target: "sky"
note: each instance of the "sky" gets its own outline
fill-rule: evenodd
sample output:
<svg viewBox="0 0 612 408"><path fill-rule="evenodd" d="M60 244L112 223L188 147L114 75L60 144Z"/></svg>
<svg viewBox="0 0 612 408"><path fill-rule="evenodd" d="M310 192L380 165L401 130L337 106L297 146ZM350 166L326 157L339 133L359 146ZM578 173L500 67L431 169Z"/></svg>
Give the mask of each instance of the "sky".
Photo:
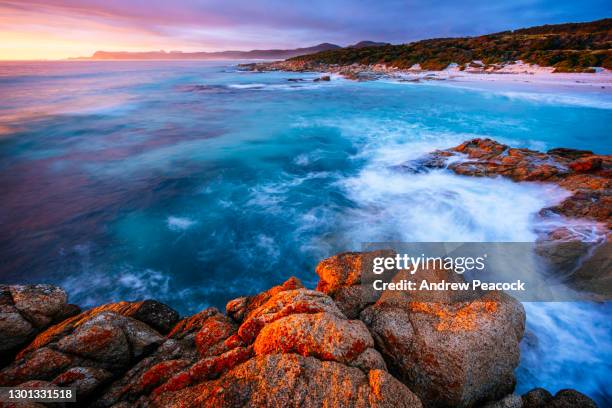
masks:
<svg viewBox="0 0 612 408"><path fill-rule="evenodd" d="M239 50L305 47L328 41L343 46L365 40L404 43L427 38L476 35L543 24L588 21L612 16L612 1L607 0L462 0L167 0L0 0L0 60L55 59L90 55L97 50L116 51L176 50L189 51L215 51L231 49Z"/></svg>

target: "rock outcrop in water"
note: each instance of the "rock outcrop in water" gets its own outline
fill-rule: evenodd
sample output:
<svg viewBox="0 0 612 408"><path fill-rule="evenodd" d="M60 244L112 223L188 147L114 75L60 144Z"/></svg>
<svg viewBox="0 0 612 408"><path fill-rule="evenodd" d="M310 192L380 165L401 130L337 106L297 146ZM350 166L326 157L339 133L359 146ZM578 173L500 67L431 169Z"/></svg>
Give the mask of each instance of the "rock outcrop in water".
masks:
<svg viewBox="0 0 612 408"><path fill-rule="evenodd" d="M608 230L612 230L612 155L596 155L589 151L560 148L550 150L545 153L527 149L513 148L489 139L473 139L453 148L435 152L421 162L422 167L445 167L460 175L477 176L481 177L502 176L510 178L515 181L529 181L552 182L570 191L571 195L558 205L544 210L573 218L589 218L606 224ZM449 162L451 157L456 159Z"/></svg>
<svg viewBox="0 0 612 408"><path fill-rule="evenodd" d="M519 407L596 406L588 397L571 390L562 391L554 397L543 390L535 390L522 397L511 394L514 387L514 370L518 364L519 342L523 335L525 315L521 304L507 295L494 293L473 300L455 299L452 293L444 292L434 301L384 291L379 297L359 289L366 284L360 270L379 252L341 254L323 261L316 269L321 278L317 291L307 289L295 278L256 295L228 301L225 315L213 307L179 320L177 312L156 301L124 302L103 305L57 321L58 311L51 313L55 322L43 330L0 371L0 386L44 387L67 386L76 388L78 405L98 407L322 407L470 407L474 406ZM18 329L23 325L10 307L0 311L0 321L5 329L2 345L22 342ZM37 294L41 286L2 287L3 293L29 293L29 310L44 311L51 302ZM45 293L60 293L57 311L65 308L66 297L61 289L45 285ZM433 272L427 279L455 279L447 272ZM14 340L6 333L17 333Z"/></svg>
<svg viewBox="0 0 612 408"><path fill-rule="evenodd" d="M401 166L409 171L418 171L435 168L445 168L463 176L488 177L503 176L519 182L525 181L554 183L568 191L568 197L558 204L540 211L540 216L551 221L551 225L561 225L540 231L538 242L542 254L547 256L556 266L557 273L578 289L594 293L608 300L612 294L612 262L610 241L612 237L612 155L598 155L590 151L561 148L552 149L544 153L522 148L513 148L490 139L472 139L450 149L436 151L419 160L407 163ZM579 221L575 223L555 222L559 217Z"/></svg>

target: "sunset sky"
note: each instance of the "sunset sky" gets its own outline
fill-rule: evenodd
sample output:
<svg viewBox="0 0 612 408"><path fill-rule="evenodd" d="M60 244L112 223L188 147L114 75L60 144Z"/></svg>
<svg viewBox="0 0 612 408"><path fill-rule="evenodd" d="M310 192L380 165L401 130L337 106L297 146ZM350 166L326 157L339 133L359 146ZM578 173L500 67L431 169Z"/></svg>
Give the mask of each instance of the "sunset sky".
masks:
<svg viewBox="0 0 612 408"><path fill-rule="evenodd" d="M166 50L207 51L234 49L245 50L257 48L293 48L327 42L345 45L362 40L370 40L402 43L424 38L475 35L541 24L593 20L612 16L612 3L608 0L518 0L502 1L480 0L449 1L407 0L318 0L302 1L280 0L180 0L167 1L145 0L53 0L38 1L17 0L0 0L0 59L59 59L78 56L90 56L95 50L124 51Z"/></svg>

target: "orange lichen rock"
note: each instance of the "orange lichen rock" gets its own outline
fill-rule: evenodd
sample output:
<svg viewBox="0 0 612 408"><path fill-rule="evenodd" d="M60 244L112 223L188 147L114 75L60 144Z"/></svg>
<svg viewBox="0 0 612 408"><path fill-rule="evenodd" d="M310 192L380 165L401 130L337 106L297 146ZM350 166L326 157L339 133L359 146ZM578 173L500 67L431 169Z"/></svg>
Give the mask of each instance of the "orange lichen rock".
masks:
<svg viewBox="0 0 612 408"><path fill-rule="evenodd" d="M247 343L252 342L257 336L259 332L265 325L288 315L302 313L312 313L327 312L339 316L344 317L341 312L331 298L320 292L304 289L297 289L278 292L259 307L251 311L244 320L238 331L239 336Z"/></svg>
<svg viewBox="0 0 612 408"><path fill-rule="evenodd" d="M12 364L0 371L0 386L11 386L35 379L51 379L61 373L73 363L74 358L70 356L46 347L43 347L32 352L27 359L21 359L16 361Z"/></svg>
<svg viewBox="0 0 612 408"><path fill-rule="evenodd" d="M227 318L219 314L206 320L202 325L195 338L195 343L200 355L204 357L212 355L218 354L215 350L215 345L226 340L226 339L236 332L236 326ZM224 342L217 347L224 348L225 346Z"/></svg>
<svg viewBox="0 0 612 408"><path fill-rule="evenodd" d="M251 312L259 307L275 295L283 291L292 290L303 288L301 281L295 277L291 277L281 285L275 286L265 291L253 296L247 297L241 297L228 302L226 306L226 311L228 315L237 322L242 322Z"/></svg>
<svg viewBox="0 0 612 408"><path fill-rule="evenodd" d="M588 267L583 267L585 258L590 258L595 251L601 255L598 259L609 257L609 244L612 239L612 155L597 155L591 151L557 148L542 152L526 149L512 148L490 139L472 139L450 149L434 152L423 158L403 164L406 169L418 171L429 168L446 168L458 174L467 176L490 177L504 176L516 181L525 181L554 183L568 191L567 197L554 206L541 209L539 215L545 222L541 225L559 225L556 227L539 227L537 240L538 254L551 263L550 267L577 290L590 292L605 298L610 294L608 282L612 279L612 269L604 262L591 262ZM560 225L558 215L580 219L570 227ZM567 243L572 243L575 247L569 253Z"/></svg>
<svg viewBox="0 0 612 408"><path fill-rule="evenodd" d="M322 261L316 266L316 272L319 277L319 281L316 289L327 294L332 295L340 288L357 284L361 282L362 262L362 253L348 252L333 256Z"/></svg>
<svg viewBox="0 0 612 408"><path fill-rule="evenodd" d="M167 336L164 342L150 355L142 360L107 388L105 394L98 399L99 406L108 406L123 402L133 402L144 395L148 395L154 389L166 386L175 388L188 386L194 381L189 372L198 362L209 358L213 360L243 344L236 340L236 325L231 319L221 314L216 308L208 308L177 323Z"/></svg>
<svg viewBox="0 0 612 408"><path fill-rule="evenodd" d="M134 385L133 383L133 391L140 393L147 393L159 385L164 383L186 367L190 365L190 361L186 360L182 360L171 360L163 361L153 366L143 374L140 377Z"/></svg>
<svg viewBox="0 0 612 408"><path fill-rule="evenodd" d="M19 358L0 370L0 385L69 386L75 388L80 405L97 407L244 407L393 407L416 408L446 406L466 407L503 397L513 389L513 371L518 363L518 343L524 331L524 312L520 303L505 295L494 292L457 303L455 297L442 293L433 303L419 299L385 293L374 301L362 302L352 290L362 287L364 278L356 272L373 255L352 253L329 259L322 273L330 282L334 280L334 296L347 301L348 310L360 319L349 318L330 296L322 292L305 289L295 278L255 296L240 298L228 303L228 317L212 307L176 323L164 336L152 328L166 326L172 314L155 304L121 302L95 308L50 327L20 354ZM454 279L439 270L427 276L433 281ZM563 398L574 400L581 396L575 393ZM394 373L387 372L387 362Z"/></svg>
<svg viewBox="0 0 612 408"><path fill-rule="evenodd" d="M410 302L409 307L412 312L425 313L435 315L440 320L436 328L439 331L449 331L453 332L462 331L474 331L477 327L477 323L480 317L492 314L497 310L497 303L490 301L475 301L465 305L459 306L451 304L447 304L432 302Z"/></svg>
<svg viewBox="0 0 612 408"><path fill-rule="evenodd" d="M252 355L252 348L239 347L218 356L210 357L202 359L191 366L188 370L180 372L168 379L168 381L154 390L152 395L157 395L166 392L172 392L177 391L197 382L216 378L228 370L241 363L249 359Z"/></svg>
<svg viewBox="0 0 612 408"><path fill-rule="evenodd" d="M322 361L313 357L304 357L297 354L270 354L252 358L242 364L236 366L218 379L204 382L175 391L168 391L158 394L150 401L150 405L156 407L199 407L203 406L226 407L246 406L251 407L321 407L390 408L394 407L411 408L422 408L421 401L408 388L384 370L372 370L367 374L360 369L332 361Z"/></svg>
<svg viewBox="0 0 612 408"><path fill-rule="evenodd" d="M167 338L178 339L182 339L190 336L198 332L209 318L216 316L222 316L216 308L207 308L198 313L180 320L171 330L167 335Z"/></svg>
<svg viewBox="0 0 612 408"><path fill-rule="evenodd" d="M320 262L316 268L316 272L320 279L317 286L317 290L327 294L333 299L341 311L349 318L357 318L359 314L366 306L375 302L381 294L374 290L368 280L373 278L372 274L365 274L364 271L371 271L373 259L379 257L394 256L395 252L386 250L366 252L347 252L335 255Z"/></svg>
<svg viewBox="0 0 612 408"><path fill-rule="evenodd" d="M22 347L30 342L36 334L46 329L51 325L79 313L79 307L67 303L67 294L63 289L50 285L40 284L38 285L0 285L0 366L9 363Z"/></svg>
<svg viewBox="0 0 612 408"><path fill-rule="evenodd" d="M363 322L356 320L349 321L329 313L317 313L315 314L294 314L275 321L265 326L261 331L254 344L255 354L260 355L278 353L297 353L304 356L313 356L323 360L331 360L349 364L368 348L373 348L374 342Z"/></svg>
<svg viewBox="0 0 612 408"><path fill-rule="evenodd" d="M514 372L519 360L519 343L524 333L525 315L521 303L502 293L490 292L478 299L461 302L452 302L452 296L448 296L449 301L416 301L407 296L383 296L373 305L361 312L361 319L366 323L376 342L376 347L399 376L429 406L471 406L487 398L500 398L512 391L514 384Z"/></svg>
<svg viewBox="0 0 612 408"><path fill-rule="evenodd" d="M319 263L316 268L316 272L320 279L316 289L333 297L337 292L343 288L360 284L365 277L363 271L372 270L372 265L374 258L379 257L393 256L395 253L389 250L378 250L380 251L360 252L347 252L338 254L324 260Z"/></svg>
<svg viewBox="0 0 612 408"><path fill-rule="evenodd" d="M55 324L39 334L30 344L18 354L17 358L21 358L31 351L44 346L57 340L73 331L90 320L103 313L114 313L112 314L132 318L147 324L147 325L167 328L178 320L178 314L167 306L155 301L129 302L120 302L102 305L86 311ZM155 324L151 323L155 320Z"/></svg>
<svg viewBox="0 0 612 408"><path fill-rule="evenodd" d="M232 349L222 354L200 359L188 368L176 373L152 392L152 406L197 406L205 401L215 406L318 406L340 402L342 406L352 402L360 406L393 406L392 401L407 407L420 407L420 401L404 386L386 372L386 366L380 354L373 348L374 340L362 321L347 319L328 296L320 292L301 288L280 290L256 302L244 316L236 335L231 335L223 341L223 345L236 345ZM225 324L219 317L210 316L196 337L196 342L210 346L214 341L204 341L216 333L228 334ZM341 375L341 382L328 384L317 393L315 382L330 379L328 368L332 368Z"/></svg>
<svg viewBox="0 0 612 408"><path fill-rule="evenodd" d="M0 372L0 385L17 384L30 380L50 380L61 374L68 375L72 368L82 366L96 367L112 373L122 372L131 364L155 348L163 341L163 337L141 321L107 311L104 311L79 320L68 329L66 325L59 324L65 330L55 331L53 326L49 330L53 331L53 336L44 337L45 332L41 334L45 340L43 347L30 346L20 353L14 362ZM105 380L98 377L92 377L92 381L97 380L99 385Z"/></svg>
<svg viewBox="0 0 612 408"><path fill-rule="evenodd" d="M569 163L568 165L573 171L581 173L587 173L596 171L602 168L603 161L602 157L595 155L590 156L586 156Z"/></svg>

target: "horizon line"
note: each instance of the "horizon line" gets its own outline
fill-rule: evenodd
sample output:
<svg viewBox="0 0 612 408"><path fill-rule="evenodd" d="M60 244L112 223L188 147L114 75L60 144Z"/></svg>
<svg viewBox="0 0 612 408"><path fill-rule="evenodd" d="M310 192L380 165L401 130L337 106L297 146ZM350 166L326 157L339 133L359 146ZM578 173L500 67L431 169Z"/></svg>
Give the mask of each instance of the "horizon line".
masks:
<svg viewBox="0 0 612 408"><path fill-rule="evenodd" d="M398 42L394 43L383 40L363 40L353 41L346 45L339 45L333 42L327 41L323 41L313 45L309 45L296 46L292 48L255 48L240 50L242 49L227 49L215 51L207 51L203 50L193 51L154 49L135 51L118 50L114 51L104 50L100 49L92 51L90 56L79 56L59 58L4 59L0 57L0 62L24 62L73 61L175 61L171 59L156 58L146 59L131 59L127 58L119 59L92 59L93 55L98 52L115 53L133 53L131 54L161 52L169 54L176 53L188 54L201 53L208 53L210 54L228 52L276 51L288 51L298 49L311 48L326 44L334 45L342 48L346 48L361 42L385 43L389 45L405 45L421 41L452 38L475 38L507 32L513 32L517 30L539 27L573 24L591 23L606 20L612 19L612 17L605 17L594 20L580 21L569 21L561 23L543 24L498 31L477 35L465 35L445 37L433 37L421 38L403 42ZM273 60L265 58L234 58L230 59L218 58L210 58L209 60ZM195 58L184 58L177 61L202 61L205 59Z"/></svg>

